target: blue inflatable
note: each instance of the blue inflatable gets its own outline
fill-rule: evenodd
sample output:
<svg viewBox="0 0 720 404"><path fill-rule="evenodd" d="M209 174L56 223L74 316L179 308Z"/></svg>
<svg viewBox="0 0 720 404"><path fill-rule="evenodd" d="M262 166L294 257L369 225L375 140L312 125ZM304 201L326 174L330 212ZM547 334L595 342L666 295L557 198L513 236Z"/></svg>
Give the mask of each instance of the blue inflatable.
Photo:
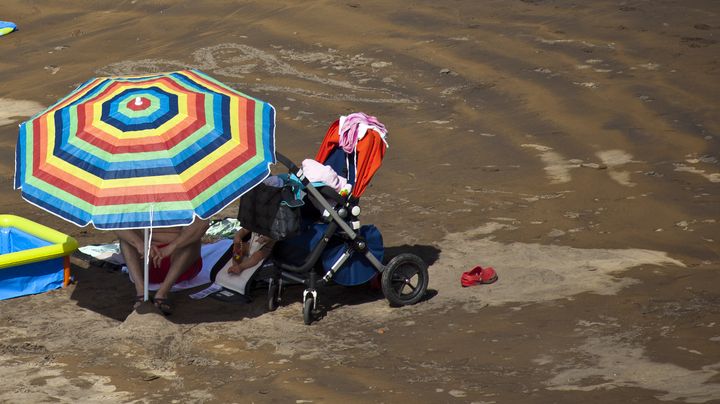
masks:
<svg viewBox="0 0 720 404"><path fill-rule="evenodd" d="M0 214L0 300L39 293L62 287L67 286L70 279L70 255L77 249L78 245L75 239L60 232L22 217L6 214Z"/></svg>
<svg viewBox="0 0 720 404"><path fill-rule="evenodd" d="M18 29L15 23L4 21L0 21L0 36L2 36L10 33Z"/></svg>

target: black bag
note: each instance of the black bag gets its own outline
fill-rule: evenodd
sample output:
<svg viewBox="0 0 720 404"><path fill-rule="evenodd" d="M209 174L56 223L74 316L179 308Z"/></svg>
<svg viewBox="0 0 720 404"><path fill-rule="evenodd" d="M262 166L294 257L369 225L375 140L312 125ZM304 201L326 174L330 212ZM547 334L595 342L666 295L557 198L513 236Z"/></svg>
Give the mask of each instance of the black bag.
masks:
<svg viewBox="0 0 720 404"><path fill-rule="evenodd" d="M260 183L241 197L239 208L238 219L242 227L269 237L275 240L281 240L299 233L301 217L299 205L291 186L275 187Z"/></svg>

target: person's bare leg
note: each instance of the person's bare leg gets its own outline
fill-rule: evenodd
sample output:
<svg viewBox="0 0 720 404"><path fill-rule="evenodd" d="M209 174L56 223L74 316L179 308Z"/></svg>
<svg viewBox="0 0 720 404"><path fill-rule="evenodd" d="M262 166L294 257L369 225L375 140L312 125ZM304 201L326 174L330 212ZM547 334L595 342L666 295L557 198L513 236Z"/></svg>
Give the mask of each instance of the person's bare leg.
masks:
<svg viewBox="0 0 720 404"><path fill-rule="evenodd" d="M119 239L120 249L131 276L133 280L136 291L136 296L140 296L144 295L144 267L143 256L139 251L138 247L142 247L144 238L142 230L121 230L115 232ZM138 239L140 244L138 245Z"/></svg>
<svg viewBox="0 0 720 404"><path fill-rule="evenodd" d="M182 248L177 249L171 256L171 264L167 274L162 284L155 294L155 298L164 299L168 297L170 290L180 276L193 264L200 258L201 242L202 241L198 240Z"/></svg>

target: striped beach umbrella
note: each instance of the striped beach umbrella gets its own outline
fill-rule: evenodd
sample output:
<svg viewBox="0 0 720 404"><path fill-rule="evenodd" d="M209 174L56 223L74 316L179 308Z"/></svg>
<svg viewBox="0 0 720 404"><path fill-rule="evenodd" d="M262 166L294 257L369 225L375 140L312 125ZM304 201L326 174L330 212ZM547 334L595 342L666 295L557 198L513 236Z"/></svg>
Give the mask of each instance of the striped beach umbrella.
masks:
<svg viewBox="0 0 720 404"><path fill-rule="evenodd" d="M96 78L88 81L46 110L20 125L16 154L15 188L20 189L25 200L79 226L92 224L99 229L121 229L189 225L197 217L205 219L220 211L269 175L271 164L275 162L274 130L275 126L275 110L270 104L241 93L195 69L142 76Z"/></svg>

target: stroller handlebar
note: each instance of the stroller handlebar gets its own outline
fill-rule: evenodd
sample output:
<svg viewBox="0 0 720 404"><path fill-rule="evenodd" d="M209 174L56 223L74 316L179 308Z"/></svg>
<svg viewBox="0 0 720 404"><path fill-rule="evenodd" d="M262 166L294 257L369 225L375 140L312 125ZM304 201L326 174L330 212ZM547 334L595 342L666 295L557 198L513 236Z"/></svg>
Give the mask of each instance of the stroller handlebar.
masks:
<svg viewBox="0 0 720 404"><path fill-rule="evenodd" d="M288 168L289 171L294 174L300 176L300 168L292 162L289 158L282 154L276 151L276 157L278 161ZM327 198L335 201L339 203L345 203L348 198L342 196L336 191L328 187L322 187L320 190L321 194ZM310 181L303 177L301 180L304 186L311 186Z"/></svg>
<svg viewBox="0 0 720 404"><path fill-rule="evenodd" d="M276 151L276 156L277 160L288 168L291 172L296 173L299 169L291 160L282 154L277 152Z"/></svg>

